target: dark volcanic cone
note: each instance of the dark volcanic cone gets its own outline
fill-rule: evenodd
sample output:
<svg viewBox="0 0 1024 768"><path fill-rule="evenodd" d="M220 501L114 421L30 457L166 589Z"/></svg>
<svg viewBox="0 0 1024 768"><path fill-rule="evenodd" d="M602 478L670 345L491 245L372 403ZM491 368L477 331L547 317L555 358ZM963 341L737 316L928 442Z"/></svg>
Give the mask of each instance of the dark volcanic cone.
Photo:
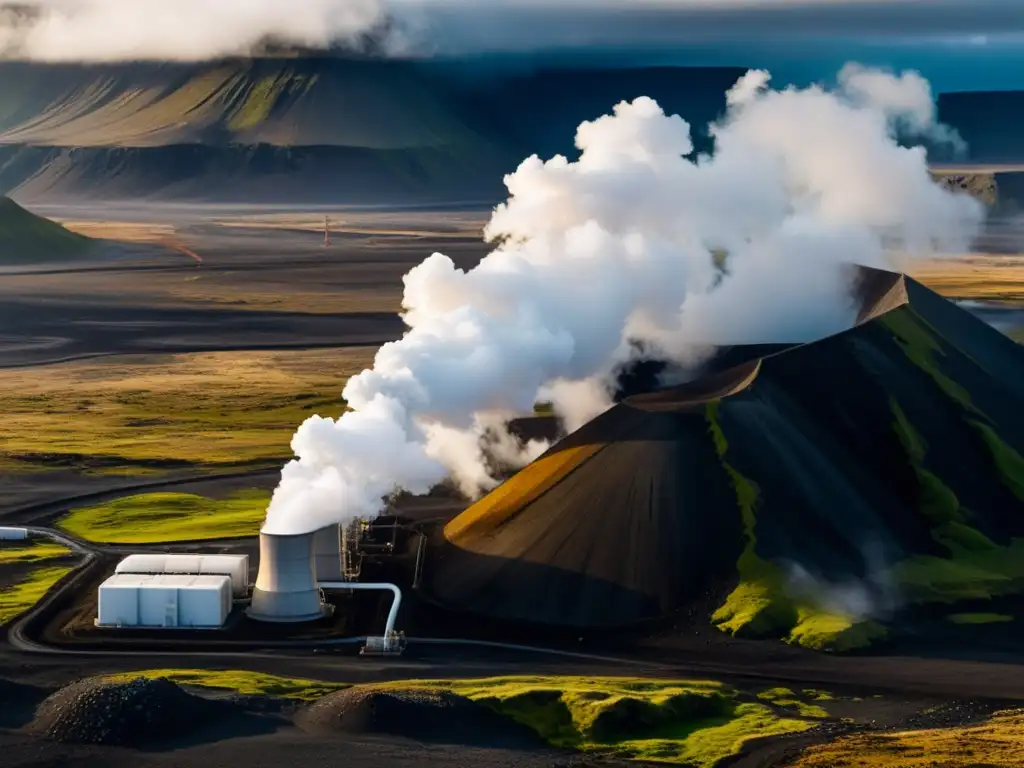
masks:
<svg viewBox="0 0 1024 768"><path fill-rule="evenodd" d="M434 600L455 610L554 626L603 627L628 625L681 610L714 585L735 581L741 553L783 570L793 564L831 583L867 578L880 560L889 565L921 554L949 558L1004 547L1024 532L1024 349L960 308L903 276L864 269L859 285L864 304L857 327L834 336L756 359L679 387L629 397L561 442L448 524L427 587Z"/></svg>

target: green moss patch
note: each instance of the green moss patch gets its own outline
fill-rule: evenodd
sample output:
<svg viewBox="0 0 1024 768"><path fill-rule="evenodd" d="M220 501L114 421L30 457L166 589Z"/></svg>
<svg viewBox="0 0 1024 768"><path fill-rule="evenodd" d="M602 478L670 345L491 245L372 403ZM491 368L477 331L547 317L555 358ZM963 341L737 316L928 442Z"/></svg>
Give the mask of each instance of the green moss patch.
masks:
<svg viewBox="0 0 1024 768"><path fill-rule="evenodd" d="M744 699L738 692L712 681L656 680L637 678L513 677L460 681L431 680L398 682L382 686L442 689L481 702L533 729L555 747L603 752L625 758L657 761L709 768L740 751L746 742L755 738L806 731L816 726L813 720L778 715L771 706Z"/></svg>
<svg viewBox="0 0 1024 768"><path fill-rule="evenodd" d="M101 504L72 510L57 523L60 528L84 539L100 543L151 543L256 536L265 515L271 494L260 490L248 490L220 499L185 493L151 493L124 497Z"/></svg>
<svg viewBox="0 0 1024 768"><path fill-rule="evenodd" d="M5 624L32 608L48 591L71 571L70 567L55 567L35 568L27 577L9 586L0 589L0 625Z"/></svg>

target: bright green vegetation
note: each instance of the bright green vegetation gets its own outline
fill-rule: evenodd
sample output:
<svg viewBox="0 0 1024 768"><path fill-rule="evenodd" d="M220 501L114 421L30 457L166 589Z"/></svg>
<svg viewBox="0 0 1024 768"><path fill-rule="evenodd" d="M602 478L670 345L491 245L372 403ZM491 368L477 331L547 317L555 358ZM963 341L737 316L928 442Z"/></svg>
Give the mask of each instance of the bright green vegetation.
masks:
<svg viewBox="0 0 1024 768"><path fill-rule="evenodd" d="M706 416L717 453L732 482L742 517L746 542L737 564L740 581L721 606L712 614L711 621L718 628L731 634L755 637L782 636L789 642L817 650L834 651L848 651L865 647L886 634L885 628L874 622L828 610L807 600L796 600L787 594L785 574L781 568L756 554L756 509L759 487L740 473L724 459L729 445L718 421L718 401L706 406Z"/></svg>
<svg viewBox="0 0 1024 768"><path fill-rule="evenodd" d="M124 497L94 506L74 509L57 523L59 527L81 538L98 543L153 543L255 536L265 515L270 496L269 492L253 489L238 492L225 498L217 499L186 493L150 493Z"/></svg>
<svg viewBox="0 0 1024 768"><path fill-rule="evenodd" d="M149 679L165 678L182 685L237 691L243 695L263 695L311 701L351 686L346 683L334 683L301 678L290 678L245 670L155 669L112 675L105 679L116 681L127 681L141 677Z"/></svg>
<svg viewBox="0 0 1024 768"><path fill-rule="evenodd" d="M747 741L757 738L801 732L815 727L816 721L777 715L771 706L755 701L746 701L741 695L717 682L631 678L558 677L516 677L447 681L442 680L397 682L380 687L444 689L480 702L534 729L547 741L557 747L609 753L624 758L655 761L708 768L739 752Z"/></svg>
<svg viewBox="0 0 1024 768"><path fill-rule="evenodd" d="M843 613L823 610L807 605L800 605L797 610L798 621L790 631L788 641L815 650L843 652L865 648L887 635L887 630L876 622L859 618Z"/></svg>
<svg viewBox="0 0 1024 768"><path fill-rule="evenodd" d="M0 197L0 265L16 265L61 260L76 257L87 251L94 242L90 239L70 231L58 224L28 212L8 197Z"/></svg>
<svg viewBox="0 0 1024 768"><path fill-rule="evenodd" d="M114 472L125 475L188 468L214 471L242 467L279 465L291 455L290 440L297 426L313 414L337 418L346 407L339 396L349 376L363 369L372 359L373 349L340 349L276 352L234 352L113 358L34 368L0 370L0 464L4 471L54 469Z"/></svg>
<svg viewBox="0 0 1024 768"><path fill-rule="evenodd" d="M1008 623L1014 621L1014 617L1009 615L990 613L959 613L946 616L947 620L954 624L963 625L981 625L997 623Z"/></svg>
<svg viewBox="0 0 1024 768"><path fill-rule="evenodd" d="M0 564L25 563L38 563L63 557L71 554L71 550L62 545L42 540L37 540L23 546L5 547L0 548Z"/></svg>
<svg viewBox="0 0 1024 768"><path fill-rule="evenodd" d="M0 624L5 624L33 607L51 588L71 571L71 567L62 567L54 566L35 569L25 578L9 586L0 588Z"/></svg>

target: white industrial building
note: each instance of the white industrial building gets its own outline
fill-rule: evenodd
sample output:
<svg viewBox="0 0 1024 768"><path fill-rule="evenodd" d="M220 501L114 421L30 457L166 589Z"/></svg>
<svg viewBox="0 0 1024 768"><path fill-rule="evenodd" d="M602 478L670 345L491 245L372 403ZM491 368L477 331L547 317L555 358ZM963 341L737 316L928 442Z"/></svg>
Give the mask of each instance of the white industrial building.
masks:
<svg viewBox="0 0 1024 768"><path fill-rule="evenodd" d="M201 555L152 553L129 555L118 564L115 570L116 574L171 574L194 575L224 575L230 578L232 594L236 597L246 597L248 590L249 557L244 554Z"/></svg>
<svg viewBox="0 0 1024 768"><path fill-rule="evenodd" d="M97 626L107 627L202 628L218 628L223 626L232 608L232 583L230 577L222 574L200 575L176 574L141 574L119 573L110 577L99 586Z"/></svg>

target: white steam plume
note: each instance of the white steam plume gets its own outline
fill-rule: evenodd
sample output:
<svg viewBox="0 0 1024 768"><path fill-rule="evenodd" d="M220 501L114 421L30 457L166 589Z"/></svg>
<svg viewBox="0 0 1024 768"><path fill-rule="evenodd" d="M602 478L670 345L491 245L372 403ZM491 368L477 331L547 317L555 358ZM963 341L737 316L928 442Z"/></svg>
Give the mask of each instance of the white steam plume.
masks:
<svg viewBox="0 0 1024 768"><path fill-rule="evenodd" d="M48 61L203 60L225 56L249 54L270 40L279 44L319 49L358 40L362 35L379 31L386 20L381 0L303 0L297 4L276 0L23 0L0 6L0 57Z"/></svg>
<svg viewBox="0 0 1024 768"><path fill-rule="evenodd" d="M484 235L496 248L470 271L458 270L449 258L436 252L404 277L405 337L380 348L373 367L350 380L343 393L352 410L336 420L312 417L298 429L291 444L297 458L285 466L268 511L267 532L300 532L380 512L383 497L399 488L419 494L452 475L466 491L477 492L494 485L480 439L510 414L530 412L536 399L547 399L576 426L607 407L613 371L634 353L634 340L685 366L709 344L811 340L848 327L855 317L845 266L849 263L886 267L888 247L915 254L963 250L981 222L983 206L932 182L923 149L899 147L893 136L898 123L928 131L933 123L921 120L920 101L928 86L922 79L871 72L868 86L858 77L831 93L819 87L771 91L767 72L750 72L730 91L725 118L714 127L715 156L687 159L693 148L688 124L645 96L616 105L613 113L579 125L579 160L527 158L506 180L510 199L496 208ZM725 253L724 271L715 259Z"/></svg>

